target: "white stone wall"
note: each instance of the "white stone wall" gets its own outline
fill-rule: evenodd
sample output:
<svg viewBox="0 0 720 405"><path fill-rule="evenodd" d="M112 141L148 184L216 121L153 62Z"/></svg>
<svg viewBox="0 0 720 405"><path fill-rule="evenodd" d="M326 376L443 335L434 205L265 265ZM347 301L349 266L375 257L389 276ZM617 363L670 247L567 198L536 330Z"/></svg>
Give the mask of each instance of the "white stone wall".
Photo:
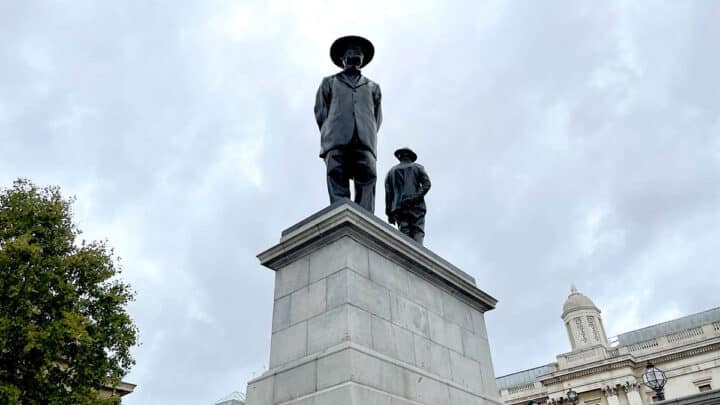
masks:
<svg viewBox="0 0 720 405"><path fill-rule="evenodd" d="M248 385L247 405L300 404L401 404L454 405L499 403L483 314L436 284L432 283L349 237L345 236L278 270L276 276L270 361L270 371Z"/></svg>
<svg viewBox="0 0 720 405"><path fill-rule="evenodd" d="M665 387L665 395L667 399L677 398L699 393L698 385L708 382L713 390L720 388L720 352L714 351L704 353L688 358L681 359L656 365L665 372L668 380ZM651 398L652 391L645 387L642 391L648 400Z"/></svg>

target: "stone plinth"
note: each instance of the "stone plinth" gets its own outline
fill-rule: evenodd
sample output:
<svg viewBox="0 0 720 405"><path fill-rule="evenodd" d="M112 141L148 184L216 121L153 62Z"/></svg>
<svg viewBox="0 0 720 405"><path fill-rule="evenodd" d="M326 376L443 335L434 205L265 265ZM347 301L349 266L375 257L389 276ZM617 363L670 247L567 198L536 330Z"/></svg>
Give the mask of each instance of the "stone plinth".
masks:
<svg viewBox="0 0 720 405"><path fill-rule="evenodd" d="M269 371L247 384L247 405L410 405L471 405L499 404L483 313L495 307L496 300L476 287L473 278L354 204L344 203L328 207L283 232L281 242L258 255L262 264L276 272L272 335Z"/></svg>

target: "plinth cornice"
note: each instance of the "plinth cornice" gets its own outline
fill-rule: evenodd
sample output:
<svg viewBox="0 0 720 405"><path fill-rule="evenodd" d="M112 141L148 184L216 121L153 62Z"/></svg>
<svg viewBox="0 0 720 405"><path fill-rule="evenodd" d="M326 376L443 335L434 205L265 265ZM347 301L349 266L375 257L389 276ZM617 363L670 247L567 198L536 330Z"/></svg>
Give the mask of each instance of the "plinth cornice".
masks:
<svg viewBox="0 0 720 405"><path fill-rule="evenodd" d="M276 270L340 238L348 236L360 243L412 269L421 276L440 284L445 284L445 289L482 311L493 310L498 300L476 287L474 278L426 248L401 233L394 228L350 201L331 205L284 231L279 243L262 252L257 256L263 266Z"/></svg>

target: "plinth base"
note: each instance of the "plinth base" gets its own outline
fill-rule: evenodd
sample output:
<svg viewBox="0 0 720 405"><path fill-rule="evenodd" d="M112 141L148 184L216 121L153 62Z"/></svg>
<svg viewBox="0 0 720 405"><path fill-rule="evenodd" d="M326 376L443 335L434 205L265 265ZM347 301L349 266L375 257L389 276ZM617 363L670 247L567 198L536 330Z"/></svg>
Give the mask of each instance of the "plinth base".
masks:
<svg viewBox="0 0 720 405"><path fill-rule="evenodd" d="M279 244L258 255L262 264L276 271L270 370L248 384L246 405L349 405L353 404L402 405L461 405L500 404L493 371L483 313L493 308L496 300L477 288L473 278L352 203L342 203L325 209L285 231Z"/></svg>

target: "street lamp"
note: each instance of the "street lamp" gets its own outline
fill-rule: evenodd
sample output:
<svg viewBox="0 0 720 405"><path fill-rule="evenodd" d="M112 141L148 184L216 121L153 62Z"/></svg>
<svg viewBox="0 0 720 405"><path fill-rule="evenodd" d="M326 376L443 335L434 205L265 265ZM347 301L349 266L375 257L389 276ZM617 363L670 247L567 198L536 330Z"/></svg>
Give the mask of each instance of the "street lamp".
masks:
<svg viewBox="0 0 720 405"><path fill-rule="evenodd" d="M566 394L568 399L572 405L576 405L578 400L579 395L578 394L577 392L571 389L569 390L568 390Z"/></svg>
<svg viewBox="0 0 720 405"><path fill-rule="evenodd" d="M665 400L664 392L663 389L667 381L667 379L664 372L656 367L648 360L645 371L642 376L644 384L656 392L656 399L659 401Z"/></svg>

